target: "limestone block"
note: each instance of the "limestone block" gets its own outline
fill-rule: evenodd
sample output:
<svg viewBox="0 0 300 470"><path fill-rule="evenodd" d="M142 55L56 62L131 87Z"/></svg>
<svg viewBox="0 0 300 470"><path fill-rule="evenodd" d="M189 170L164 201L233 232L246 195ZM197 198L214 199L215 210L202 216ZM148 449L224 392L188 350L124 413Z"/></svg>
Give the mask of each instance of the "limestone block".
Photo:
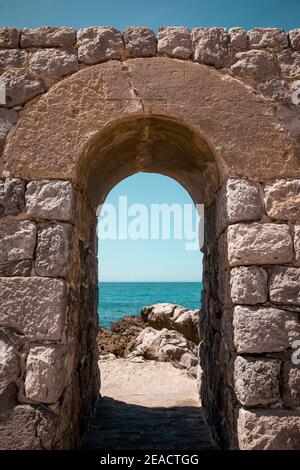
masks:
<svg viewBox="0 0 300 470"><path fill-rule="evenodd" d="M64 277L67 273L69 269L69 258L71 246L71 225L67 224L60 224L50 225L48 224L41 227L38 232L38 237L35 264L36 274L40 276L57 277Z"/></svg>
<svg viewBox="0 0 300 470"><path fill-rule="evenodd" d="M7 264L8 262L26 259L31 259L34 257L34 253L36 242L36 226L33 222L27 221L22 221L10 217L6 218L0 219L0 264Z"/></svg>
<svg viewBox="0 0 300 470"><path fill-rule="evenodd" d="M264 199L267 215L271 218L277 220L300 221L300 179L289 180L279 179L265 184L264 191L265 195Z"/></svg>
<svg viewBox="0 0 300 470"><path fill-rule="evenodd" d="M296 225L294 228L294 247L296 259L296 264L299 265L300 265L300 225Z"/></svg>
<svg viewBox="0 0 300 470"><path fill-rule="evenodd" d="M45 91L45 86L43 82L33 74L29 72L17 69L5 71L1 76L1 82L5 85L6 89L6 107L12 107L24 104Z"/></svg>
<svg viewBox="0 0 300 470"><path fill-rule="evenodd" d="M1 50L0 48L0 70L4 70L10 68L16 68L25 67L27 62L27 54L25 51L16 49L5 49Z"/></svg>
<svg viewBox="0 0 300 470"><path fill-rule="evenodd" d="M289 78L300 78L300 52L295 52L290 50L286 50L278 54L277 58L280 69L283 76Z"/></svg>
<svg viewBox="0 0 300 470"><path fill-rule="evenodd" d="M258 220L262 215L262 209L260 199L259 190L255 183L245 180L229 178L222 187L218 198L217 207L217 229L219 234L228 224L232 224L236 222Z"/></svg>
<svg viewBox="0 0 300 470"><path fill-rule="evenodd" d="M270 270L269 284L270 296L270 300L275 303L286 304L300 305L300 268L286 267L275 267Z"/></svg>
<svg viewBox="0 0 300 470"><path fill-rule="evenodd" d="M130 57L150 57L156 55L157 41L154 33L151 29L142 27L129 27L125 29L123 35L126 49Z"/></svg>
<svg viewBox="0 0 300 470"><path fill-rule="evenodd" d="M8 340L4 335L0 334L0 396L9 384L16 381L20 373L19 359L18 352L11 341Z"/></svg>
<svg viewBox="0 0 300 470"><path fill-rule="evenodd" d="M243 28L235 27L229 30L230 41L232 48L238 49L242 50L247 49L248 44L247 33Z"/></svg>
<svg viewBox="0 0 300 470"><path fill-rule="evenodd" d="M2 277L0 280L0 324L13 328L32 340L59 340L62 338L65 320L66 302L66 287L63 280L42 278L38 277L26 277L6 278Z"/></svg>
<svg viewBox="0 0 300 470"><path fill-rule="evenodd" d="M228 258L230 266L276 264L284 264L292 261L293 257L293 251L292 240L290 230L287 225L283 225L268 223L257 223L245 224L241 223L235 225L229 226L227 230Z"/></svg>
<svg viewBox="0 0 300 470"><path fill-rule="evenodd" d="M292 407L300 407L300 366L293 365L291 361L287 361L283 363L282 373L283 395L283 399L285 406Z"/></svg>
<svg viewBox="0 0 300 470"><path fill-rule="evenodd" d="M234 304L248 304L248 305L265 302L267 299L267 274L264 269L254 266L247 267L241 266L242 267L237 267L231 270L230 287L231 298Z"/></svg>
<svg viewBox="0 0 300 470"><path fill-rule="evenodd" d="M238 399L241 405L250 407L255 406L268 405L273 403L280 402L279 377L281 363L280 361L269 359L248 359L238 356L235 361L234 366L234 375L235 391Z"/></svg>
<svg viewBox="0 0 300 470"><path fill-rule="evenodd" d="M32 261L28 260L22 260L24 261L19 261L13 262L3 266L0 266L0 277L23 276L21 277L30 276L32 268Z"/></svg>
<svg viewBox="0 0 300 470"><path fill-rule="evenodd" d="M109 59L120 59L121 55L124 50L124 44L122 34L114 28L110 27L91 27L80 29L77 34L78 54L79 61L89 65L91 65L102 62Z"/></svg>
<svg viewBox="0 0 300 470"><path fill-rule="evenodd" d="M72 183L68 181L54 180L36 180L38 181L33 181L28 184L25 196L26 202L26 212L32 216L39 218L63 221L69 221L72 219L74 207L74 193Z"/></svg>
<svg viewBox="0 0 300 470"><path fill-rule="evenodd" d="M3 27L4 28L0 28L0 47L3 48L17 48L19 47L20 37L21 31L15 28Z"/></svg>
<svg viewBox="0 0 300 470"><path fill-rule="evenodd" d="M32 70L38 74L43 77L61 77L70 74L75 73L78 69L78 61L76 53L60 49L42 49L30 54L29 62L29 66Z"/></svg>
<svg viewBox="0 0 300 470"><path fill-rule="evenodd" d="M162 54L181 59L187 59L191 56L193 51L190 31L186 28L182 27L160 27L158 33L158 52Z"/></svg>
<svg viewBox="0 0 300 470"><path fill-rule="evenodd" d="M6 139L5 138L10 129L15 125L18 120L18 112L14 110L10 109L5 109L1 108L0 111L0 140Z"/></svg>
<svg viewBox="0 0 300 470"><path fill-rule="evenodd" d="M292 49L296 50L300 50L300 28L295 28L297 29L290 30L289 33L289 37Z"/></svg>
<svg viewBox="0 0 300 470"><path fill-rule="evenodd" d="M268 410L258 409L249 411L242 408L239 411L237 427L239 447L242 450L294 450L299 449L300 433L300 411L294 411L276 409Z"/></svg>
<svg viewBox="0 0 300 470"><path fill-rule="evenodd" d="M282 351L290 347L294 340L299 339L300 331L300 327L299 318L296 314L279 309L273 308L261 308L241 306L236 306L234 309L233 321L234 331L234 343L238 353L261 353Z"/></svg>
<svg viewBox="0 0 300 470"><path fill-rule="evenodd" d="M254 49L265 48L270 48L278 51L288 47L288 39L286 34L283 29L277 28L255 28L249 31L249 46Z"/></svg>
<svg viewBox="0 0 300 470"><path fill-rule="evenodd" d="M23 211L25 204L25 181L20 179L8 178L4 182L0 180L0 216L15 215Z"/></svg>
<svg viewBox="0 0 300 470"><path fill-rule="evenodd" d="M76 33L75 29L71 28L61 27L43 27L32 29L26 28L22 30L21 39L21 48L40 47L62 47L67 48L71 47L75 45L76 37Z"/></svg>
<svg viewBox="0 0 300 470"><path fill-rule="evenodd" d="M194 28L192 31L192 40L194 52L193 57L195 61L209 65L215 66L217 68L221 68L229 66L229 50L228 52L229 37L227 31L223 28Z"/></svg>
<svg viewBox="0 0 300 470"><path fill-rule="evenodd" d="M68 382L72 371L73 361L73 350L71 346L63 344L47 345L31 344L26 363L25 392L26 398L36 402L46 403L48 404L57 402Z"/></svg>
<svg viewBox="0 0 300 470"><path fill-rule="evenodd" d="M273 55L267 51L259 50L252 50L250 51L237 53L236 56L237 62L232 65L231 69L234 74L242 77L246 77L257 79L259 80L268 78L269 79L278 76L279 70L278 66Z"/></svg>

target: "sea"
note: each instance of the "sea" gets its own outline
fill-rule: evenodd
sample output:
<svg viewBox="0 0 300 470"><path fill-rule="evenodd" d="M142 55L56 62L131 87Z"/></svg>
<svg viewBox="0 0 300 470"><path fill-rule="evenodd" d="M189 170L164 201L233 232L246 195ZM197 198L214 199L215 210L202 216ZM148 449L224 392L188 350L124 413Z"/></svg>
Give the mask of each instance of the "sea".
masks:
<svg viewBox="0 0 300 470"><path fill-rule="evenodd" d="M200 308L201 300L202 282L101 282L99 285L99 300L98 313L100 327L109 328L112 323L117 321L127 315L139 315L140 311L143 307L157 303L171 303L180 305L190 309L196 309Z"/></svg>

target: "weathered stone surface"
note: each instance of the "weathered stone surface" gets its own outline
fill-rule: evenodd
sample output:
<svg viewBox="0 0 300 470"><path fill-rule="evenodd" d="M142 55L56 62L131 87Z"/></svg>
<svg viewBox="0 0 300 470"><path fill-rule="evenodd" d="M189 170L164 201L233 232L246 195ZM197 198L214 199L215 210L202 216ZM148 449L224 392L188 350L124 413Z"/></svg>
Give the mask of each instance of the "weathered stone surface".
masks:
<svg viewBox="0 0 300 470"><path fill-rule="evenodd" d="M42 77L61 77L78 71L78 61L76 53L60 49L42 49L30 54L29 65L31 69Z"/></svg>
<svg viewBox="0 0 300 470"><path fill-rule="evenodd" d="M4 72L1 76L1 80L6 88L6 107L12 107L25 104L27 102L45 91L45 87L43 82L38 78L30 72L23 71L22 69L18 70L8 70Z"/></svg>
<svg viewBox="0 0 300 470"><path fill-rule="evenodd" d="M270 53L266 51L260 50L249 50L251 51L237 53L236 56L237 62L232 65L231 69L234 74L242 77L246 77L257 79L259 80L269 78L269 79L278 76L279 70L276 62L274 56Z"/></svg>
<svg viewBox="0 0 300 470"><path fill-rule="evenodd" d="M255 353L274 352L281 351L290 347L293 341L299 338L300 330L300 325L297 314L274 308L260 308L236 306L234 310L233 324L234 326L234 343L238 353Z"/></svg>
<svg viewBox="0 0 300 470"><path fill-rule="evenodd" d="M156 55L157 41L154 33L151 29L143 27L129 27L125 29L123 34L125 45L126 50L128 53L129 57L150 57Z"/></svg>
<svg viewBox="0 0 300 470"><path fill-rule="evenodd" d="M294 247L296 259L296 264L299 265L300 263L300 225L296 225L294 228Z"/></svg>
<svg viewBox="0 0 300 470"><path fill-rule="evenodd" d="M0 266L0 277L23 276L21 277L30 276L32 268L32 261L28 260L21 260L23 261L19 261L13 262L3 266Z"/></svg>
<svg viewBox="0 0 300 470"><path fill-rule="evenodd" d="M67 224L57 224L53 225L43 225L40 229L39 227L35 263L36 274L40 276L57 277L64 277L68 273L69 267L69 260L71 245L71 225Z"/></svg>
<svg viewBox="0 0 300 470"><path fill-rule="evenodd" d="M18 277L16 278L0 278L0 324L13 328L20 332L30 339L60 340L62 337L65 319L66 303L66 289L64 281L55 279L49 279L37 277Z"/></svg>
<svg viewBox="0 0 300 470"><path fill-rule="evenodd" d="M238 436L239 446L241 450L294 450L299 449L300 431L300 413L286 410L273 409L271 410L261 410L257 409L251 411L240 408L238 419Z"/></svg>
<svg viewBox="0 0 300 470"><path fill-rule="evenodd" d="M193 57L195 61L209 65L215 66L217 68L221 68L229 66L229 54L228 50L229 38L226 29L222 28L194 28L192 31L192 40L194 52Z"/></svg>
<svg viewBox="0 0 300 470"><path fill-rule="evenodd" d="M283 264L293 261L293 251L292 240L290 230L287 225L283 225L267 223L259 223L245 224L241 223L235 225L229 226L227 230L228 254L229 263L231 267L244 265Z"/></svg>
<svg viewBox="0 0 300 470"><path fill-rule="evenodd" d="M238 49L242 50L247 49L248 44L247 33L243 28L235 27L229 30L230 41L232 48Z"/></svg>
<svg viewBox="0 0 300 470"><path fill-rule="evenodd" d="M26 398L36 402L46 403L48 404L57 402L60 397L70 378L73 366L73 349L72 345L59 344L53 345L47 345L31 344L26 363L25 392Z"/></svg>
<svg viewBox="0 0 300 470"><path fill-rule="evenodd" d="M282 49L288 47L288 39L286 34L283 29L277 28L255 28L249 31L249 43L250 47L255 49L264 48L270 48L277 51Z"/></svg>
<svg viewBox="0 0 300 470"><path fill-rule="evenodd" d="M17 48L19 47L20 35L20 30L14 28L4 27L5 28L0 28L0 47L3 48Z"/></svg>
<svg viewBox="0 0 300 470"><path fill-rule="evenodd" d="M289 78L300 78L300 52L293 52L290 50L286 50L277 55L277 59L283 76Z"/></svg>
<svg viewBox="0 0 300 470"><path fill-rule="evenodd" d="M297 28L289 31L289 40L290 38L291 47L295 50L300 50L300 28Z"/></svg>
<svg viewBox="0 0 300 470"><path fill-rule="evenodd" d="M254 266L247 267L243 266L241 267L237 267L231 270L230 286L231 292L231 298L234 304L250 304L262 303L267 300L267 274L264 269Z"/></svg>
<svg viewBox="0 0 300 470"><path fill-rule="evenodd" d="M39 218L64 221L70 221L72 218L74 207L74 194L72 184L71 182L65 181L37 180L39 181L33 181L28 184L25 196L26 202L26 212L32 216Z"/></svg>
<svg viewBox="0 0 300 470"><path fill-rule="evenodd" d="M8 262L26 259L33 259L36 242L36 228L35 224L29 221L22 221L12 218L0 219L0 264L7 264Z"/></svg>
<svg viewBox="0 0 300 470"><path fill-rule="evenodd" d="M84 28L79 30L77 34L78 54L79 61L88 65L92 65L110 59L120 59L121 55L124 51L124 44L122 34L114 28L108 27L92 27L88 28Z"/></svg>
<svg viewBox="0 0 300 470"><path fill-rule="evenodd" d="M186 28L182 27L160 27L158 34L158 44L157 48L159 53L168 55L168 56L177 58L182 59L187 59L191 56L193 51L192 46L191 35L190 31Z"/></svg>
<svg viewBox="0 0 300 470"><path fill-rule="evenodd" d="M269 280L270 300L275 303L286 304L300 305L300 268L286 267L273 267L270 272Z"/></svg>
<svg viewBox="0 0 300 470"><path fill-rule="evenodd" d="M25 181L20 179L8 178L4 182L0 181L0 216L7 215L15 215L19 213L24 209L25 203Z"/></svg>
<svg viewBox="0 0 300 470"><path fill-rule="evenodd" d="M244 221L254 221L260 219L262 215L262 210L259 192L259 190L256 184L246 180L236 179L228 179L221 189L218 199L217 208L217 229L219 233L229 224Z"/></svg>
<svg viewBox="0 0 300 470"><path fill-rule="evenodd" d="M22 30L21 39L21 47L25 48L34 47L63 47L67 48L75 45L76 37L76 33L75 29L71 28L59 27L40 27L42 28L30 29L26 28Z"/></svg>
<svg viewBox="0 0 300 470"><path fill-rule="evenodd" d="M290 103L292 98L292 94L290 90L287 82L283 80L272 79L258 85L258 91L264 96L268 98L286 103Z"/></svg>
<svg viewBox="0 0 300 470"><path fill-rule="evenodd" d="M5 138L10 129L15 125L18 120L18 112L14 110L10 109L0 109L0 140L6 139Z"/></svg>
<svg viewBox="0 0 300 470"><path fill-rule="evenodd" d="M293 365L290 361L283 362L282 373L282 377L283 399L284 405L292 408L296 407L300 407L300 366Z"/></svg>
<svg viewBox="0 0 300 470"><path fill-rule="evenodd" d="M269 405L273 403L280 402L279 377L281 363L280 361L268 359L248 359L238 356L235 361L234 366L234 371L235 391L238 399L241 405L250 407L257 406Z"/></svg>
<svg viewBox="0 0 300 470"><path fill-rule="evenodd" d="M2 50L0 48L0 70L3 70L11 68L16 68L25 67L27 63L27 53L24 51L15 49L17 50L6 49Z"/></svg>
<svg viewBox="0 0 300 470"><path fill-rule="evenodd" d="M18 352L12 342L7 339L4 335L0 333L0 396L9 384L16 381L20 373L20 369Z"/></svg>
<svg viewBox="0 0 300 470"><path fill-rule="evenodd" d="M265 195L264 199L267 215L276 220L300 221L300 179L289 180L281 179L280 180L272 181L265 185L264 190Z"/></svg>

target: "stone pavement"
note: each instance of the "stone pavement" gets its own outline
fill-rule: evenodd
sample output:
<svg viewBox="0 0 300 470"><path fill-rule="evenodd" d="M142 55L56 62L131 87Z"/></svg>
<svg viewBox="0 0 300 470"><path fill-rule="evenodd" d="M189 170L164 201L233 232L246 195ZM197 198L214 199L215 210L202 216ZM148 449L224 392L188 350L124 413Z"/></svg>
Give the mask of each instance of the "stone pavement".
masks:
<svg viewBox="0 0 300 470"><path fill-rule="evenodd" d="M188 377L180 370L167 363L150 361L144 362L134 362L123 359L117 359L111 361L101 362L101 395L97 402L87 431L82 442L82 449L147 450L212 450L216 449L211 440L209 430L203 418L203 412L199 402L195 380Z"/></svg>

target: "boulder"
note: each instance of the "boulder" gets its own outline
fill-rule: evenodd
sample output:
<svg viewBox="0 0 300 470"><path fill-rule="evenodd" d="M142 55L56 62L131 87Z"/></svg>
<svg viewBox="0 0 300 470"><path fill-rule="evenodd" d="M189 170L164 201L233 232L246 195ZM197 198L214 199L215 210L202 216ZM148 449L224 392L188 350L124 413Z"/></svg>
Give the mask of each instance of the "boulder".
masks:
<svg viewBox="0 0 300 470"><path fill-rule="evenodd" d="M109 356L113 355L116 357L124 357L126 349L130 342L137 337L142 330L146 326L143 320L138 316L126 316L111 325L110 329L100 328L99 333L97 338L97 342L102 361Z"/></svg>

